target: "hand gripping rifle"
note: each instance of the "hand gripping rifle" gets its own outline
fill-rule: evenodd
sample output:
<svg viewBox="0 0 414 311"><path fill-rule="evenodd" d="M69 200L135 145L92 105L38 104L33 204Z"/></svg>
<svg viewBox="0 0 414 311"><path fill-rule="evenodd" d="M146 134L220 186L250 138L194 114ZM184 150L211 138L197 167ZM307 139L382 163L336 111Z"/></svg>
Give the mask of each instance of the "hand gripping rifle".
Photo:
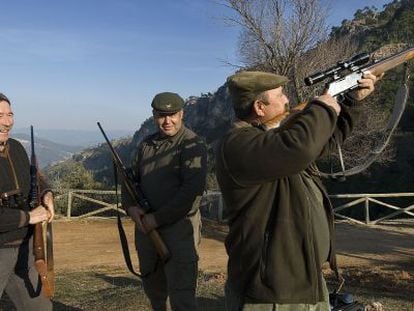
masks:
<svg viewBox="0 0 414 311"><path fill-rule="evenodd" d="M49 299L53 297L54 293L54 268L53 245L52 224L46 221L47 230L46 228L46 242L45 244L44 236L43 223L36 223L34 227L33 244L33 250L35 261L35 267L39 274L42 284L43 294ZM31 156L30 171L31 181L30 204L32 209L42 204L40 196L39 174L38 169L37 161L34 148L34 141L33 126L31 126Z"/></svg>
<svg viewBox="0 0 414 311"><path fill-rule="evenodd" d="M114 163L120 172L121 177L126 189L136 205L140 206L146 213L151 212L151 207L148 201L145 197L138 185L134 182L128 174L127 170L119 156L113 147L99 122L96 122L99 128L107 143L112 155ZM170 257L170 252L161 238L158 232L154 229L148 233L148 235L152 242L161 260L165 263ZM124 255L127 265L129 269L133 274L137 275L133 270L130 263L129 252L127 255L124 246L124 244L128 245L122 241L122 232L118 225L121 238L121 242L123 245L123 249Z"/></svg>

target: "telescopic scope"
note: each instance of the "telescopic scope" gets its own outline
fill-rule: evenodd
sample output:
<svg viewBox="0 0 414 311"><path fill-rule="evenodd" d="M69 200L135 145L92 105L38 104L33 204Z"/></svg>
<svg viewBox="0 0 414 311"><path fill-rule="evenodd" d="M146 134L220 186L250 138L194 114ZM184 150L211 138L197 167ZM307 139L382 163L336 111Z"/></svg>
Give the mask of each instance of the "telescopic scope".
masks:
<svg viewBox="0 0 414 311"><path fill-rule="evenodd" d="M333 77L341 71L346 70L355 71L359 69L359 66L366 64L370 59L370 55L367 53L362 53L354 56L350 59L345 61L341 61L336 64L336 66L330 68L324 71L313 74L305 78L304 81L307 86L310 86L323 80L329 77Z"/></svg>

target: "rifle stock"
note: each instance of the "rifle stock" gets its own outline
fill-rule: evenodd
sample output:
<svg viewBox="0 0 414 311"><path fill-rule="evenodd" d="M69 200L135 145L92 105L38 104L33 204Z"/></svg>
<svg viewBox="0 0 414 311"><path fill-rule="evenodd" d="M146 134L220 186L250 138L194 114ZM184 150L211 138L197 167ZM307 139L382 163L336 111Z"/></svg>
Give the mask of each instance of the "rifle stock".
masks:
<svg viewBox="0 0 414 311"><path fill-rule="evenodd" d="M54 293L54 270L50 268L49 261L46 260L45 255L45 247L44 232L44 228L42 223L35 224L34 230L33 251L35 259L35 266L40 278L42 285L43 294L49 299L53 297Z"/></svg>
<svg viewBox="0 0 414 311"><path fill-rule="evenodd" d="M38 223L34 225L33 240L33 251L36 269L39 274L42 285L43 295L50 299L54 294L54 269L53 250L52 229L51 224L47 222L45 225L47 232L47 239L45 240L44 227L43 223ZM33 209L41 204L41 199L39 196L40 193L39 176L36 156L34 149L34 143L33 126L31 126L31 162L30 166L31 184L30 204Z"/></svg>
<svg viewBox="0 0 414 311"><path fill-rule="evenodd" d="M144 198L143 194L139 188L132 182L122 161L110 142L100 123L98 121L97 124L111 152L114 162L119 170L126 189L136 205L140 206L145 212L150 212L150 206L148 201ZM163 241L157 230L154 229L147 234L151 240L161 260L165 263L170 257L170 253L167 247Z"/></svg>

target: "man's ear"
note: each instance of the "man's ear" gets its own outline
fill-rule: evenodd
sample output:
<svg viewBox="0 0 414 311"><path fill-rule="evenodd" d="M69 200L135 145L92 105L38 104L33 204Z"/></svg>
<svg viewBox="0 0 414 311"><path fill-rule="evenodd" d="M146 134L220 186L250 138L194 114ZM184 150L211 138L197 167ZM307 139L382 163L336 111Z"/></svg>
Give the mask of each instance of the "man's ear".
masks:
<svg viewBox="0 0 414 311"><path fill-rule="evenodd" d="M259 117L263 117L265 115L264 110L264 106L265 106L262 101L258 100L255 100L253 104L253 105L252 109L255 114Z"/></svg>

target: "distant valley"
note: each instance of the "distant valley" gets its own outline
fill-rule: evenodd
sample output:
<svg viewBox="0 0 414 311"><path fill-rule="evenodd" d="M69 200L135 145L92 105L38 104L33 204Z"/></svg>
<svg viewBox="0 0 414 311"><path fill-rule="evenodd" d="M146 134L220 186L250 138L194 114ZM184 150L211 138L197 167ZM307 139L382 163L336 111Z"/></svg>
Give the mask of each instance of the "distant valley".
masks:
<svg viewBox="0 0 414 311"><path fill-rule="evenodd" d="M96 130L84 130L62 129L35 129L35 136L59 144L84 148L88 147L95 146L100 143L105 142L97 126ZM130 131L124 130L107 130L107 135L112 139L116 139L133 135L133 134L136 129L131 129ZM17 133L14 135L26 134L30 134L30 128L17 128L13 129L13 133Z"/></svg>
<svg viewBox="0 0 414 311"><path fill-rule="evenodd" d="M80 152L88 147L95 146L103 142L103 138L98 129L96 131L55 129L35 129L35 149L39 165L40 169L41 168L69 159L76 153ZM18 140L22 143L29 155L31 154L30 137L30 132L29 128L26 129L22 128L13 130L12 137ZM114 131L108 131L107 135L112 139L115 139L128 136L129 131L116 130Z"/></svg>

